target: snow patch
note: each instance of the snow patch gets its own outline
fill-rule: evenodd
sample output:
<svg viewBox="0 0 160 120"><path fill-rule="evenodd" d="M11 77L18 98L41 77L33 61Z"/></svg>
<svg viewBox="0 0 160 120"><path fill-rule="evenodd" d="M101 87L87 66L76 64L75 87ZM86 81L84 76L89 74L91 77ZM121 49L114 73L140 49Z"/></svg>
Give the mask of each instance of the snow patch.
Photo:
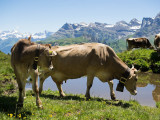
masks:
<svg viewBox="0 0 160 120"><path fill-rule="evenodd" d="M104 27L110 28L115 26L111 24L106 25Z"/></svg>

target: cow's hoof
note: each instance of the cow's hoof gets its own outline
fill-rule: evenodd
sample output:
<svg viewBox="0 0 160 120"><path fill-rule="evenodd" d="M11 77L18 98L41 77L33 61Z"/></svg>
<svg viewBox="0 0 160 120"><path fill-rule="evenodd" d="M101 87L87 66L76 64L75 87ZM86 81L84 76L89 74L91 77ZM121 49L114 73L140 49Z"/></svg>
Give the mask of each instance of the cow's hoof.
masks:
<svg viewBox="0 0 160 120"><path fill-rule="evenodd" d="M89 96L85 96L87 101L91 99L91 97Z"/></svg>
<svg viewBox="0 0 160 120"><path fill-rule="evenodd" d="M38 106L39 109L43 109L43 106L41 105Z"/></svg>
<svg viewBox="0 0 160 120"><path fill-rule="evenodd" d="M17 103L16 106L18 108L22 108L23 107L23 103Z"/></svg>
<svg viewBox="0 0 160 120"><path fill-rule="evenodd" d="M65 97L66 96L65 93L61 93L60 96L61 97Z"/></svg>
<svg viewBox="0 0 160 120"><path fill-rule="evenodd" d="M111 97L112 100L116 100L116 98L113 94Z"/></svg>

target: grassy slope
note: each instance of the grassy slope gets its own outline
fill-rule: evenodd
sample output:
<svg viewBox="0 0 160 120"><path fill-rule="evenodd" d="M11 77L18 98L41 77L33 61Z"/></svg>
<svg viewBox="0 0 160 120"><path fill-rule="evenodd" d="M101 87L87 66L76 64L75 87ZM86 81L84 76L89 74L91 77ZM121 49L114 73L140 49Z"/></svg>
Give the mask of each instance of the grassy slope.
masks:
<svg viewBox="0 0 160 120"><path fill-rule="evenodd" d="M65 46L63 45L77 44L81 43L94 42L94 41L89 40L83 37L79 37L75 38L69 38L57 40L49 40L51 39L43 41L39 41L38 43L44 43L42 44L47 43L54 45L52 46L56 45ZM118 40L114 42L113 41L109 41L106 43L104 44L107 44L113 48L116 52L121 52L125 50L126 50L126 44L125 40Z"/></svg>
<svg viewBox="0 0 160 120"><path fill-rule="evenodd" d="M78 37L76 38L69 38L57 40L51 41L53 40L44 41L40 41L37 43L48 43L53 45L57 45L64 46L65 45L76 44L89 42L90 41L82 37Z"/></svg>

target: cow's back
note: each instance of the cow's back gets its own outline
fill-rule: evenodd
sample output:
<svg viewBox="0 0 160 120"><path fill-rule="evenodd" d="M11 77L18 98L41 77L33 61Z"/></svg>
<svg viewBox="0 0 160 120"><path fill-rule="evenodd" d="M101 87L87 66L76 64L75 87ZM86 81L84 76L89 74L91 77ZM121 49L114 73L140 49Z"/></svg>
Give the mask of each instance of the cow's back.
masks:
<svg viewBox="0 0 160 120"><path fill-rule="evenodd" d="M54 48L54 49L57 53L57 56L53 58L53 65L56 70L59 71L70 78L75 78L83 76L87 74L88 74L89 71L91 75L92 71L93 73L100 69L103 69L104 66L107 66L112 59L108 58L111 57L116 56L116 55L112 49L108 46L103 44L97 43L87 43L83 44L73 45L67 46Z"/></svg>

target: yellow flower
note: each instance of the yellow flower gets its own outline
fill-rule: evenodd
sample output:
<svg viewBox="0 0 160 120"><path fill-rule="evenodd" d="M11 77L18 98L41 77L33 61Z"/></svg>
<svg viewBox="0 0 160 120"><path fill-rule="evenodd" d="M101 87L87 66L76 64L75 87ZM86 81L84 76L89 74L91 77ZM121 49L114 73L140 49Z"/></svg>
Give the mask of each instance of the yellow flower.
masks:
<svg viewBox="0 0 160 120"><path fill-rule="evenodd" d="M19 114L19 118L21 118L21 114Z"/></svg>
<svg viewBox="0 0 160 120"><path fill-rule="evenodd" d="M14 114L10 114L10 117L14 116L12 115Z"/></svg>
<svg viewBox="0 0 160 120"><path fill-rule="evenodd" d="M51 117L52 117L52 113L51 115L48 116Z"/></svg>

